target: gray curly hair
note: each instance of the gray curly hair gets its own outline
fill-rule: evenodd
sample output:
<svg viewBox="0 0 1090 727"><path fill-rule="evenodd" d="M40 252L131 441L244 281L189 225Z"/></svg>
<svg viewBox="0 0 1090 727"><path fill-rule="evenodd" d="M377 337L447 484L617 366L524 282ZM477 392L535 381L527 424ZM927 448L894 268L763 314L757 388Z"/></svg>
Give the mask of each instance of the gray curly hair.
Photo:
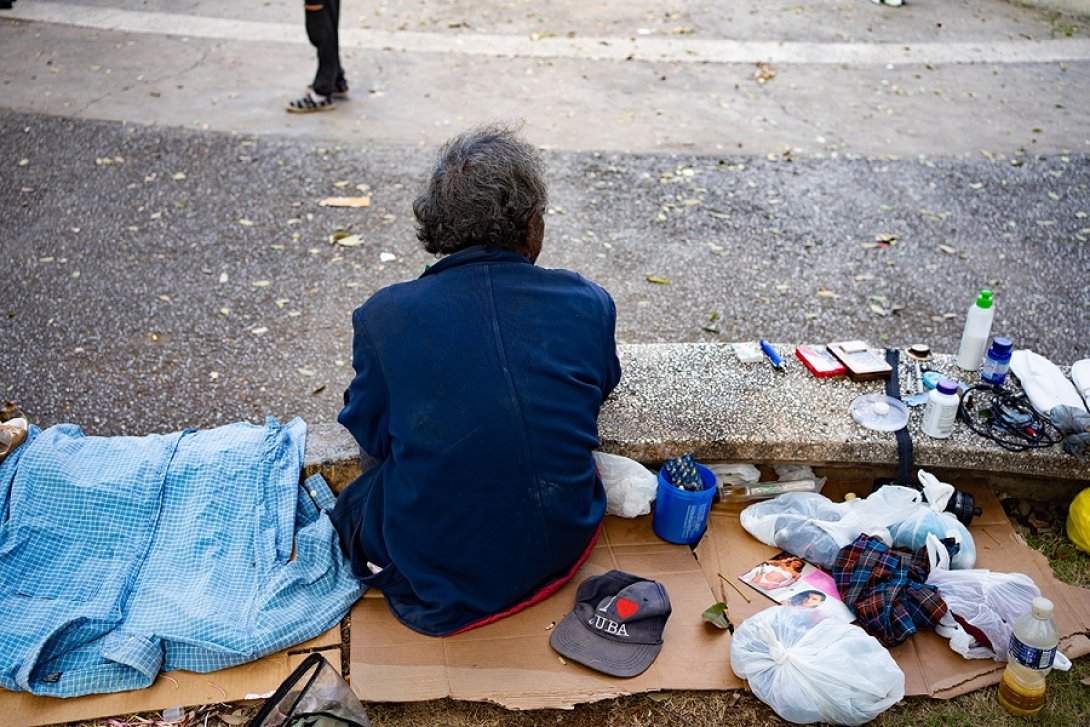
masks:
<svg viewBox="0 0 1090 727"><path fill-rule="evenodd" d="M530 221L535 213L543 215L547 206L547 192L543 177L543 162L537 150L517 136L517 130L501 124L491 124L468 130L445 143L440 150L423 193L413 202L413 209L417 224L417 236L427 251L436 254L450 254L474 245L518 250L526 238Z"/></svg>

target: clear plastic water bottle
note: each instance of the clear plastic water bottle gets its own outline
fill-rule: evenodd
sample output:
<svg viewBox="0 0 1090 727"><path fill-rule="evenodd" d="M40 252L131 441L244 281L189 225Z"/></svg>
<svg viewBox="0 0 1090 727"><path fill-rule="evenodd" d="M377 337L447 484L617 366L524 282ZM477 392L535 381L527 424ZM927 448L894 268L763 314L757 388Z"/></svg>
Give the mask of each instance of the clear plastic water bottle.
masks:
<svg viewBox="0 0 1090 727"><path fill-rule="evenodd" d="M1011 714L1022 717L1033 716L1039 713L1045 702L1046 678L1053 665L1056 656L1058 641L1058 632L1052 618L1053 603L1046 598L1038 597L1033 600L1030 612L1023 615L1017 621L1009 644L1007 665L998 690L998 702Z"/></svg>

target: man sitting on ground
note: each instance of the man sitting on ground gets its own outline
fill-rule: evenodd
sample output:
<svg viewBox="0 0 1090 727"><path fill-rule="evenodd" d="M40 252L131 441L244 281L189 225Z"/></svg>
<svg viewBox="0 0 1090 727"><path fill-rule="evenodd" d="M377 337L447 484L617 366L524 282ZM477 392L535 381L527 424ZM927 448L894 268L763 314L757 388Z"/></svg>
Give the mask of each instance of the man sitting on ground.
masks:
<svg viewBox="0 0 1090 727"><path fill-rule="evenodd" d="M443 257L415 280L381 289L354 312L353 378L338 419L360 444L365 472L340 495L333 518L358 578L383 592L395 616L411 628L427 635L448 635L500 619L546 597L570 579L594 545L605 508L604 491L594 465L599 407L621 378L615 343L615 305L606 291L573 272L534 266L542 246L547 198L539 153L507 128L492 126L468 131L443 146L423 193L414 203L418 237L427 251Z"/></svg>

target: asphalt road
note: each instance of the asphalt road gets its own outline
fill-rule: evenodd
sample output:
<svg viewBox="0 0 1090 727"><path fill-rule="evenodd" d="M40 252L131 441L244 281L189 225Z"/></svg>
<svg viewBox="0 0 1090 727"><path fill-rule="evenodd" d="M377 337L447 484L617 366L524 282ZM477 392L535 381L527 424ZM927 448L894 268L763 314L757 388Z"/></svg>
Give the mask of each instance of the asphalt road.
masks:
<svg viewBox="0 0 1090 727"><path fill-rule="evenodd" d="M523 110L526 138L547 148L551 201L541 265L574 269L609 289L619 305L618 338L625 343L769 339L790 344L855 337L891 347L925 342L938 351L955 351L966 309L983 286L996 291L995 331L1064 365L1090 355L1090 54L1085 23L995 1L917 3L898 10L863 2L737 4L736 17L695 2L665 10L655 3L557 4L549 24L527 3L514 2L507 23L490 4L428 2L350 19L346 52L360 81L351 100L330 114L299 119L279 109L313 66L293 4L267 3L244 19L204 1L174 5L161 30L134 30L153 13L143 2L18 2L0 26L0 389L41 425L74 421L91 434L143 434L275 416L331 421L350 377L350 311L381 286L416 276L431 259L415 242L410 205L438 142L463 127ZM550 45L543 60L533 43L584 39L636 44L634 60L597 57L592 44ZM372 204L359 210L322 207L322 198L368 194ZM751 57L779 57L763 69L743 59L754 38L770 42ZM888 55L908 44L944 61ZM358 247L330 243L340 231L360 236ZM480 43L470 52L460 45L471 32ZM688 61L687 51L724 60Z"/></svg>

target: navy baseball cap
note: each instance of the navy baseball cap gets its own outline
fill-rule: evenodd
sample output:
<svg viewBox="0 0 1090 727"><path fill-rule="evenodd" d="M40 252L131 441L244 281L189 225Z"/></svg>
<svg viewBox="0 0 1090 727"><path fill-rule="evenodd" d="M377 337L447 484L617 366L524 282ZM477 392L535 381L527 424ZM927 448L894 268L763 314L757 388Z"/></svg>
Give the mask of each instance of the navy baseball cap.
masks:
<svg viewBox="0 0 1090 727"><path fill-rule="evenodd" d="M574 609L564 617L550 637L550 645L561 655L598 671L618 677L633 677L643 673L653 662L663 646L662 634L671 612L671 605L666 590L660 583L617 570L613 570L603 575L589 578L578 586Z"/></svg>

